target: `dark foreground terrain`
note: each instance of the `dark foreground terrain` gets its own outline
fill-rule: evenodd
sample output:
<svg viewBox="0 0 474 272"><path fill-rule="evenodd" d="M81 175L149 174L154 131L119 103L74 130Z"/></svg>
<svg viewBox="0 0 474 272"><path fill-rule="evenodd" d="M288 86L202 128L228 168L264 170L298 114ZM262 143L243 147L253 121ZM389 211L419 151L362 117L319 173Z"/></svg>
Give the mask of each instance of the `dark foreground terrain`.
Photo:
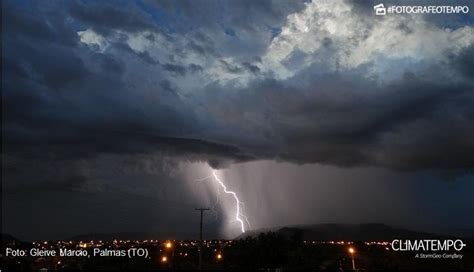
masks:
<svg viewBox="0 0 474 272"><path fill-rule="evenodd" d="M416 252L405 252L393 251L389 240L358 241L338 240L309 240L306 233L293 228L282 231L261 233L234 240L208 240L203 243L202 269L226 269L230 270L253 269L306 269L329 270L352 270L354 265L357 270L379 270L383 269L400 270L426 269L447 270L457 269L472 270L474 266L474 253L472 249L472 240L463 240L467 245L461 252L446 252L462 255L462 258L450 258L441 256L437 258L416 257ZM49 270L108 270L112 269L141 270L194 269L198 268L198 250L199 242L194 240L97 240L79 241L75 239L60 241L22 242L10 236L2 236L1 271L45 268ZM58 253L63 252L74 252L85 256L30 256L40 252L54 251ZM7 248L24 250L28 256L6 256ZM147 256L129 256L128 252L140 248ZM352 255L349 251L350 247L355 251Z"/></svg>

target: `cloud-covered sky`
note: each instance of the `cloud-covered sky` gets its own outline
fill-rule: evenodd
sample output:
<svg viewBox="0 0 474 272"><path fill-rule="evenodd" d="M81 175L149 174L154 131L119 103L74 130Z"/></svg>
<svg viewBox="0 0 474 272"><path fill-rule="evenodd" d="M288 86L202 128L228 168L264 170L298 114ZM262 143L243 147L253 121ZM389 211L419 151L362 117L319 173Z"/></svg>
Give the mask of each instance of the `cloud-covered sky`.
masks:
<svg viewBox="0 0 474 272"><path fill-rule="evenodd" d="M208 166L224 170L230 179L243 180L235 185L245 199L247 212L257 227L325 221L358 222L373 220L408 226L425 227L447 216L449 209L460 209L456 216L469 217L474 211L472 200L474 155L474 33L472 13L461 15L400 15L374 16L372 1L84 1L22 1L2 1L2 168L4 229L26 237L61 237L82 232L131 230L160 229L187 232L193 207L212 200L212 187L204 194L191 180L209 174ZM380 205L384 210L359 214L341 209L356 196L343 188L359 180L364 197L360 209ZM446 193L443 186L459 186L449 193L445 210L427 212L426 221L416 219L413 206L423 206ZM44 229L29 231L25 224L55 215L68 223L62 227L59 220L49 220ZM340 205L322 205L325 195L316 192L342 192ZM285 217L269 209L281 207L269 200L280 194L280 202L289 207ZM229 220L218 219L208 224L216 231ZM396 189L386 191L387 198L374 197L379 187ZM421 186L419 204L413 194L412 186ZM92 210L91 222L81 223L80 218ZM463 219L459 227L473 227L473 220ZM113 217L121 228L104 226ZM415 3L454 3L450 1L409 1ZM285 191L302 197L299 203ZM231 215L223 203L221 213ZM470 1L455 1L472 7ZM457 227L455 223L436 227ZM55 206L63 201L72 205ZM323 213L342 214L324 217ZM302 212L301 202L309 209ZM391 206L387 199L400 204Z"/></svg>

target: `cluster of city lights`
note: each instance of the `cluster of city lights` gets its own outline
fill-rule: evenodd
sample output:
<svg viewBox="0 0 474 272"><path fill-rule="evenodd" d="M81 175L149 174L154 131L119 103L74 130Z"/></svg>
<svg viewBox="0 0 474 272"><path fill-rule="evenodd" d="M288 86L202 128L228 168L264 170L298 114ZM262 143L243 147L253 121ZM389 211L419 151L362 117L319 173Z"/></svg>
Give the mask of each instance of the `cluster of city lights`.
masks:
<svg viewBox="0 0 474 272"><path fill-rule="evenodd" d="M166 267L171 267L173 261L176 257L183 258L189 257L189 254L198 248L199 244L199 240L122 240L116 239L110 242L101 240L95 241L74 241L70 240L64 241L50 241L32 242L33 247L44 249L65 248L87 249L99 247L106 248L120 248L141 247L145 246L159 248L158 261ZM303 240L304 245L332 245L345 248L348 254L351 258L353 269L356 270L357 251L353 241L323 241ZM224 257L224 249L232 246L235 241L231 240L203 240L202 246L213 249L216 263L223 261ZM387 241L364 241L365 246L373 246L382 247L389 251L388 245L391 243ZM64 265L64 260L58 260L56 265Z"/></svg>
<svg viewBox="0 0 474 272"><path fill-rule="evenodd" d="M163 246L164 250L159 250L162 254L160 258L160 262L163 264L168 264L174 256L174 250L175 247L172 241L164 241ZM215 255L215 257L217 261L221 261L223 258L223 254L222 252L217 250L218 249L214 249ZM188 253L179 252L179 256L186 257L188 256ZM209 241L206 246L209 247Z"/></svg>

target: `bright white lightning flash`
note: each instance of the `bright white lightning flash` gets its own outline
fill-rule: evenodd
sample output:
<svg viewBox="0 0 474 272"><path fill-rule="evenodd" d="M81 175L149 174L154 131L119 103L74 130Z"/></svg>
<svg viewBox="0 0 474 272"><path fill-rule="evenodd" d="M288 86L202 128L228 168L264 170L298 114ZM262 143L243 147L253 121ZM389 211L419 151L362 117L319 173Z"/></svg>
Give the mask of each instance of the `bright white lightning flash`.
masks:
<svg viewBox="0 0 474 272"><path fill-rule="evenodd" d="M226 194L230 194L234 197L236 204L236 214L235 218L240 224L242 233L246 232L245 231L245 225L243 219L242 221L242 217L240 209L241 203L236 193L232 191L228 191L227 188L223 182L217 175L216 170L213 170L212 173L215 179L218 183L223 189Z"/></svg>

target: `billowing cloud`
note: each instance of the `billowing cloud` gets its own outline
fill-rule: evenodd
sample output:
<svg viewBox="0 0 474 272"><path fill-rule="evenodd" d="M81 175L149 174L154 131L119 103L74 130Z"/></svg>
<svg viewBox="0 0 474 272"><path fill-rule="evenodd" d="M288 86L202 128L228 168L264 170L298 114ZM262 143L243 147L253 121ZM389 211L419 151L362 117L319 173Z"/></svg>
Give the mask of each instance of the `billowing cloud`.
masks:
<svg viewBox="0 0 474 272"><path fill-rule="evenodd" d="M86 5L78 3L29 3L25 5L9 1L4 4L9 11L3 18L4 53L2 58L3 148L6 159L41 160L78 160L103 154L152 154L157 152L208 162L215 167L223 167L229 163L261 159L280 160L298 163L317 163L347 166L367 165L407 170L434 169L471 169L474 165L474 129L472 59L474 44L474 30L468 20L444 26L430 17L416 16L372 16L371 5L339 0L307 2L241 1L223 7L217 2L132 2L121 5L97 2Z"/></svg>

